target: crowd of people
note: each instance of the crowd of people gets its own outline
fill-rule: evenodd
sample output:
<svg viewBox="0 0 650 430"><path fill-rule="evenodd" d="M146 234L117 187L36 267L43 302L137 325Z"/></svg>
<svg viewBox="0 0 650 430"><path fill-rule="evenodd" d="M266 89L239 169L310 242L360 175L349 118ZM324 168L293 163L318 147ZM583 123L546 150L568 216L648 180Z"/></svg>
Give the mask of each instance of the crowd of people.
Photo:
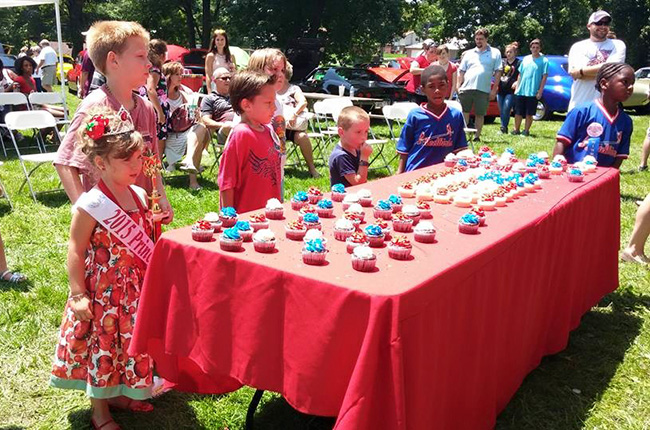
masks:
<svg viewBox="0 0 650 430"><path fill-rule="evenodd" d="M129 356L127 352L137 313L138 293L153 245L152 224L154 217L148 209L147 195L156 187L162 212L155 220L169 225L175 215L158 171L154 183L145 174L142 166L161 156L169 170L176 166L190 173L190 186L198 189L201 157L213 134L225 145L219 166L218 182L221 206L245 212L264 207L269 199L282 200L287 139L299 146L313 176L317 175L303 116L308 104L299 88L289 83L293 69L281 51L269 48L255 51L244 69L238 71L224 30L215 31L206 60L206 85L210 92L197 106L180 83L184 68L179 62L166 62L166 42L152 39L142 26L132 22L106 21L95 23L86 34L88 64L85 82L79 82L82 101L60 146L54 165L73 207L67 267L71 288L56 348L51 386L84 390L92 401L92 427L110 430L118 427L111 418L110 407L148 412L153 407L145 401L152 396L154 363L146 355ZM396 146L399 157L398 174L444 162L445 157L468 147L464 126L472 109L476 117L476 140L480 140L483 117L490 99L497 99L502 110L501 131L507 134L511 107L515 110L514 134L529 135L534 109L548 74L548 62L541 53L542 43L537 38L529 42L531 54L518 61L516 42L505 47L506 58L488 44L489 31L479 28L474 35L476 47L465 52L458 67L449 62L449 48L429 43L411 67L414 88L426 101L409 114ZM624 62L624 44L600 38L612 18L605 12L597 11L587 20L591 39L575 44L569 57L569 72L574 76L573 105L557 135L553 154L563 154L570 164L593 155L601 166L618 168L629 153L632 121L619 105L631 95L635 71ZM340 139L329 157L330 184L354 185L366 182L372 148L366 143L371 117L359 107L346 107L338 117L337 129ZM621 256L628 261L648 262L642 247L650 232L650 198L646 198L639 212L633 240ZM33 71L44 68L45 60L35 61L26 55L17 60L16 76L8 76L21 86L34 90ZM0 252L0 278L18 283L25 275L7 271L4 252ZM460 98L461 110L445 103L457 92ZM113 213L119 215L120 223L108 221ZM594 136L592 124L600 124L599 135Z"/></svg>

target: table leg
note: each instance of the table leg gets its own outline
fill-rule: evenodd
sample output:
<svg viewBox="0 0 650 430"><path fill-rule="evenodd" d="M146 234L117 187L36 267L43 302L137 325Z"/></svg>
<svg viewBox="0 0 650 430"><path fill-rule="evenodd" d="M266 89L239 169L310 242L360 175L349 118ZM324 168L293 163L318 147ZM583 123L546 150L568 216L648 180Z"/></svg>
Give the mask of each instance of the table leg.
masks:
<svg viewBox="0 0 650 430"><path fill-rule="evenodd" d="M254 394L249 405L246 417L245 430L254 430L254 414L265 390L257 389Z"/></svg>

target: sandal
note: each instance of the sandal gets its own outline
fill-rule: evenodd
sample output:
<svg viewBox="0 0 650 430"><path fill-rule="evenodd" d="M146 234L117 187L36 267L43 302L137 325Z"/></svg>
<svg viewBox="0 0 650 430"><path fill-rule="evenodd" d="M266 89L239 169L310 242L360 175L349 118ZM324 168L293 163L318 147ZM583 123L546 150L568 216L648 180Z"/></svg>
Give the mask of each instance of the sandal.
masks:
<svg viewBox="0 0 650 430"><path fill-rule="evenodd" d="M91 427L95 430L99 430L103 428L112 423L117 425L117 424L112 418L99 425L96 424L94 419L92 417L91 420ZM118 424L117 429L119 430L121 429Z"/></svg>
<svg viewBox="0 0 650 430"><path fill-rule="evenodd" d="M134 404L135 400L127 397L128 401L124 404L118 404L109 402L109 409L125 410L133 412L149 412L153 411L154 407L150 403L142 401L139 403Z"/></svg>
<svg viewBox="0 0 650 430"><path fill-rule="evenodd" d="M650 263L650 259L646 256L643 254L634 255L632 254L628 251L627 250L623 250L620 254L620 259L625 262L637 263L642 264L646 264Z"/></svg>
<svg viewBox="0 0 650 430"><path fill-rule="evenodd" d="M6 270L0 274L0 280L11 283L16 283L23 282L27 280L26 276L18 272L13 272L10 270ZM7 275L10 275L9 278L6 278Z"/></svg>

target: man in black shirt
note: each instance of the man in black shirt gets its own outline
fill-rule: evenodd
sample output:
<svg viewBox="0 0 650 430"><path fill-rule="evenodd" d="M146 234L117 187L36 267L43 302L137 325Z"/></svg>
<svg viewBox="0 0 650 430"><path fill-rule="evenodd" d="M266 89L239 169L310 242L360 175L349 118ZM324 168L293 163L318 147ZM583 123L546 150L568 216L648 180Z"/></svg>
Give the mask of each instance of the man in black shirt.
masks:
<svg viewBox="0 0 650 430"><path fill-rule="evenodd" d="M213 74L213 81L216 86L216 91L214 91L208 96L203 98L200 109L203 123L211 132L217 132L218 139L219 143L224 143L232 128L232 121L235 114L230 102L229 89L231 73L227 68L217 68Z"/></svg>

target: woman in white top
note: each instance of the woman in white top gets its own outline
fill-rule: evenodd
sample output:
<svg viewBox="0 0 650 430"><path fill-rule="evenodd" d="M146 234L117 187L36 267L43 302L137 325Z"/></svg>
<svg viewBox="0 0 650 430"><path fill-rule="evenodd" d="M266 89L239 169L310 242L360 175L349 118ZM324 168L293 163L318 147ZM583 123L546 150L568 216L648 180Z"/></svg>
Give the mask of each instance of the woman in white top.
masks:
<svg viewBox="0 0 650 430"><path fill-rule="evenodd" d="M197 114L189 104L188 95L181 91L181 78L183 71L183 66L178 62L170 62L163 65L162 71L167 83L167 99L169 106L168 129L164 152L168 169L173 169L174 165L184 158L179 165L179 169L189 172L190 189L201 190L197 178L201 164L202 151L206 149L210 140L210 134L204 125L196 120Z"/></svg>
<svg viewBox="0 0 650 430"><path fill-rule="evenodd" d="M223 67L227 69L232 73L236 71L236 67L235 58L230 53L228 37L226 31L221 29L218 29L214 31L208 50L205 61L205 72L206 86L208 93L214 90L211 78L215 70L220 67Z"/></svg>

